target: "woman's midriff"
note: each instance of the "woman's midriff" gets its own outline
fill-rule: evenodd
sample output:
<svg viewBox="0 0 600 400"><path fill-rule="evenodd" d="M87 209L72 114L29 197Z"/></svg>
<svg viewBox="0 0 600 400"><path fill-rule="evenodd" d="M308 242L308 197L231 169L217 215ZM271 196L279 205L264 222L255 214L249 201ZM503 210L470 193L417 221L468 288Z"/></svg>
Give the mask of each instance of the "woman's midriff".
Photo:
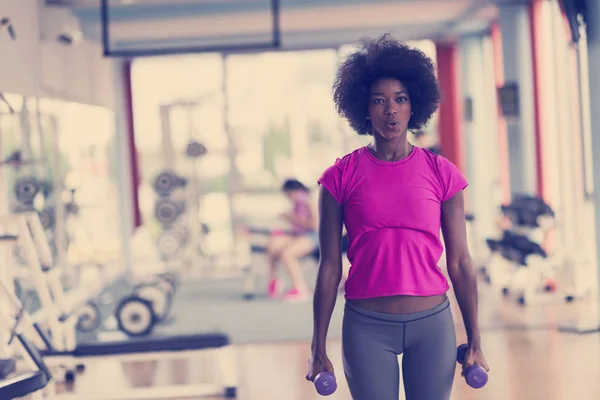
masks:
<svg viewBox="0 0 600 400"><path fill-rule="evenodd" d="M402 314L420 312L434 307L445 301L447 297L445 293L440 295L430 296L408 296L404 295L379 297L366 299L349 299L348 302L360 308L371 311L390 314Z"/></svg>

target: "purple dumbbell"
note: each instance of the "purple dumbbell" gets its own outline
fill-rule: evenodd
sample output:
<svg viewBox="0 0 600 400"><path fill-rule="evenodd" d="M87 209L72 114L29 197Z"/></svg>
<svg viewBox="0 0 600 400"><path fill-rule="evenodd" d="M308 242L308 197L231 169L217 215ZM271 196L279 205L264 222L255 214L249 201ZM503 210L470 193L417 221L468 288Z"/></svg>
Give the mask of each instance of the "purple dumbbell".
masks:
<svg viewBox="0 0 600 400"><path fill-rule="evenodd" d="M488 375L486 371L480 366L475 364L465 369L464 374L465 379L468 385L476 389L482 388L487 383L488 379ZM468 349L468 344L461 344L457 349L457 362L462 365L464 361L466 352Z"/></svg>
<svg viewBox="0 0 600 400"><path fill-rule="evenodd" d="M316 376L314 380L315 387L318 393L323 396L327 396L332 394L336 391L337 387L335 376L331 372L327 371L323 371Z"/></svg>

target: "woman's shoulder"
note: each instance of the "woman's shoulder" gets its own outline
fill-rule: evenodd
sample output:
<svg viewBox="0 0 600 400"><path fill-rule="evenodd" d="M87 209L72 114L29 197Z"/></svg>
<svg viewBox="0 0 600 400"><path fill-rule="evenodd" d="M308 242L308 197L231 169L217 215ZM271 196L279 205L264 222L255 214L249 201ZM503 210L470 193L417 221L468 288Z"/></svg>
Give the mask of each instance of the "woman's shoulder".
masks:
<svg viewBox="0 0 600 400"><path fill-rule="evenodd" d="M346 168L351 165L358 163L363 156L364 158L366 147L362 146L340 157L335 159L334 165L342 168Z"/></svg>
<svg viewBox="0 0 600 400"><path fill-rule="evenodd" d="M432 149L422 147L414 146L414 147L422 157L426 160L431 162L435 162L437 157L439 156L439 154L431 150Z"/></svg>
<svg viewBox="0 0 600 400"><path fill-rule="evenodd" d="M419 158L421 162L427 165L431 171L437 172L440 167L440 165L445 164L448 160L438 153L433 151L428 148L422 148L415 146L415 149L418 149Z"/></svg>
<svg viewBox="0 0 600 400"><path fill-rule="evenodd" d="M341 181L343 176L351 176L357 169L360 163L360 159L364 157L364 148L358 148L340 157L337 157L333 163L324 170L322 177Z"/></svg>

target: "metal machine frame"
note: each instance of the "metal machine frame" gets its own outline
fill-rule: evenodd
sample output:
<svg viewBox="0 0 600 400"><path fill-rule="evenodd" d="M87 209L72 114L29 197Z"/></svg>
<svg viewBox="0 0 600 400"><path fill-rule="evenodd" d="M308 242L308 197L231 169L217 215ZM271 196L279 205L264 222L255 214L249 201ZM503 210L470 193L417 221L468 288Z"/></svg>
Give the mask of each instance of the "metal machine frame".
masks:
<svg viewBox="0 0 600 400"><path fill-rule="evenodd" d="M110 45L110 11L109 0L101 0L100 5L101 25L101 29L103 48L103 55L111 57L134 57L181 54L216 52L232 52L259 51L278 50L281 46L280 11L280 0L271 0L272 28L272 40L268 42L260 42L252 44L226 45L197 46L155 49L113 50Z"/></svg>

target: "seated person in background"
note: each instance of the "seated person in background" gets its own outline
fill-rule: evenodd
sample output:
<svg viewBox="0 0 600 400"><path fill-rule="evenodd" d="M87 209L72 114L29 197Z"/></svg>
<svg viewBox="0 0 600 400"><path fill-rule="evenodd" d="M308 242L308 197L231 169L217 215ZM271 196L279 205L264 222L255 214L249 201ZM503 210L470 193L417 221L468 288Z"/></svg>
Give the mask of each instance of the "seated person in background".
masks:
<svg viewBox="0 0 600 400"><path fill-rule="evenodd" d="M292 229L291 234L287 234L272 236L267 248L267 254L269 262L268 293L272 298L278 295L281 289L281 282L277 276L277 267L279 262L283 263L287 273L292 282L292 287L284 296L284 300L310 300L311 295L301 271L299 262L300 258L312 253L318 248L318 237L317 233L318 219L318 213L310 201L309 196L310 190L297 179L289 179L284 182L282 190L294 206L290 212L282 214L282 217L291 223Z"/></svg>

